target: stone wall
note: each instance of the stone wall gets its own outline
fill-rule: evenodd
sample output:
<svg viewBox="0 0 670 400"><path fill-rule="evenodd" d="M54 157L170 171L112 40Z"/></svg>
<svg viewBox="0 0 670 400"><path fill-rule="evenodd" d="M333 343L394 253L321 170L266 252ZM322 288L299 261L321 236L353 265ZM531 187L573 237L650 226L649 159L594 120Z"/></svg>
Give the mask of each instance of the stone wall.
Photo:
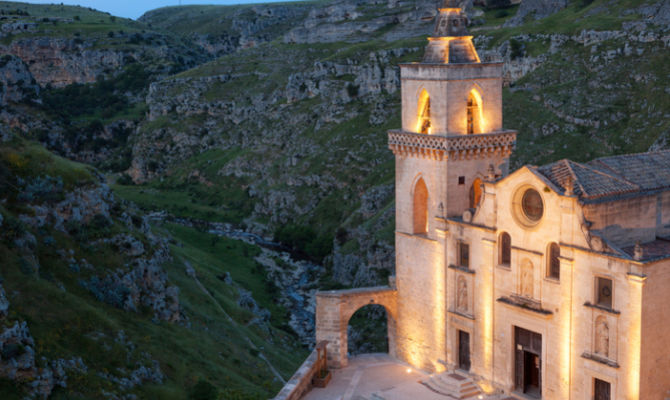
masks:
<svg viewBox="0 0 670 400"><path fill-rule="evenodd" d="M309 391L312 385L312 378L318 371L318 360L317 349L315 348L277 395L273 400L299 400Z"/></svg>
<svg viewBox="0 0 670 400"><path fill-rule="evenodd" d="M642 288L642 308L641 335L644 339L641 344L640 387L640 399L660 400L665 398L664 394L670 390L670 351L668 351L668 329L670 325L670 308L665 300L670 286L670 264L667 260L646 267L644 272L647 276Z"/></svg>

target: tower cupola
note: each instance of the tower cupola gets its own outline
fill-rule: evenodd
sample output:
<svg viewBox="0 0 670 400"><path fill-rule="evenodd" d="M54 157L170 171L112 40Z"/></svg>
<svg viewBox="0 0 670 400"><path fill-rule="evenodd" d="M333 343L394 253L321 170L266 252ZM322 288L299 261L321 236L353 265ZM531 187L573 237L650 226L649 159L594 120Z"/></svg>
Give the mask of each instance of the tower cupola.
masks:
<svg viewBox="0 0 670 400"><path fill-rule="evenodd" d="M445 0L440 8L438 9L439 13L437 17L434 31L432 36L428 38L429 42L422 61L424 63L476 63L481 62L472 42L472 36L468 36L467 25L467 17L456 0Z"/></svg>

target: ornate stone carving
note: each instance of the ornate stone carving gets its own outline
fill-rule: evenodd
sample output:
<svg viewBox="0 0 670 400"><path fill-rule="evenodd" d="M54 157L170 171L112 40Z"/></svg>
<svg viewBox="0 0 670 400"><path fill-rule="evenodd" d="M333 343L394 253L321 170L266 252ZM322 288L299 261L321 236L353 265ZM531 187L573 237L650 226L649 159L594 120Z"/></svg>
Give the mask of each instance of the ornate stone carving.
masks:
<svg viewBox="0 0 670 400"><path fill-rule="evenodd" d="M534 287L533 286L534 282L533 281L533 266L531 261L525 258L522 262L520 272L520 295L530 298L533 298Z"/></svg>
<svg viewBox="0 0 670 400"><path fill-rule="evenodd" d="M468 312L468 292L466 278L462 275L458 277L457 284L457 302L456 306L458 310L464 312Z"/></svg>
<svg viewBox="0 0 670 400"><path fill-rule="evenodd" d="M500 153L504 157L509 156L516 146L516 131L506 131L484 134L450 136L432 135L401 131L388 131L389 147L395 155L408 155L441 160L445 158L465 158L470 159L487 157L494 153Z"/></svg>
<svg viewBox="0 0 670 400"><path fill-rule="evenodd" d="M609 329L607 321L605 317L602 315L596 318L596 324L595 345L594 352L604 357L609 357Z"/></svg>

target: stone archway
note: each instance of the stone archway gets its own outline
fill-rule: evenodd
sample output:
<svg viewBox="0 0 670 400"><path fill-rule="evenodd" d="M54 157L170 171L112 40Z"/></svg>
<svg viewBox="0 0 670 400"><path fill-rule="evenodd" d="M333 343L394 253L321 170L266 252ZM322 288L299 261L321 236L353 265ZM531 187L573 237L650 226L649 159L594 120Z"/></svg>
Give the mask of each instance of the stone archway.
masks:
<svg viewBox="0 0 670 400"><path fill-rule="evenodd" d="M316 342L327 341L328 367L341 368L348 366L348 353L347 326L352 315L359 309L370 304L380 304L386 309L387 318L389 354L394 355L395 351L396 318L397 312L397 291L387 286L379 287L320 292L316 293Z"/></svg>

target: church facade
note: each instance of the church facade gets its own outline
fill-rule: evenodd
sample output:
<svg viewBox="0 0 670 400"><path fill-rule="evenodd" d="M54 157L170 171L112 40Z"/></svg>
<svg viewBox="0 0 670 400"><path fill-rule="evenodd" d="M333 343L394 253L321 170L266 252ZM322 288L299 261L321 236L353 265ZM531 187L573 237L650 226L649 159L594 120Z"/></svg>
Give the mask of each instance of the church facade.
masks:
<svg viewBox="0 0 670 400"><path fill-rule="evenodd" d="M388 289L376 289L389 299L382 303L388 311L390 354L414 366L432 372L458 369L475 377L485 387L532 398L557 399L665 399L670 387L670 151L601 158L585 163L562 160L542 167L526 166L510 173L508 160L515 146L517 132L503 129L502 106L502 63L482 63L466 30L466 19L456 2L446 0L440 11L422 62L401 64L402 129L388 132L389 147L396 157L396 276ZM345 312L348 297L325 291L317 296L317 342L328 339L331 365L346 366L346 322L360 304Z"/></svg>

